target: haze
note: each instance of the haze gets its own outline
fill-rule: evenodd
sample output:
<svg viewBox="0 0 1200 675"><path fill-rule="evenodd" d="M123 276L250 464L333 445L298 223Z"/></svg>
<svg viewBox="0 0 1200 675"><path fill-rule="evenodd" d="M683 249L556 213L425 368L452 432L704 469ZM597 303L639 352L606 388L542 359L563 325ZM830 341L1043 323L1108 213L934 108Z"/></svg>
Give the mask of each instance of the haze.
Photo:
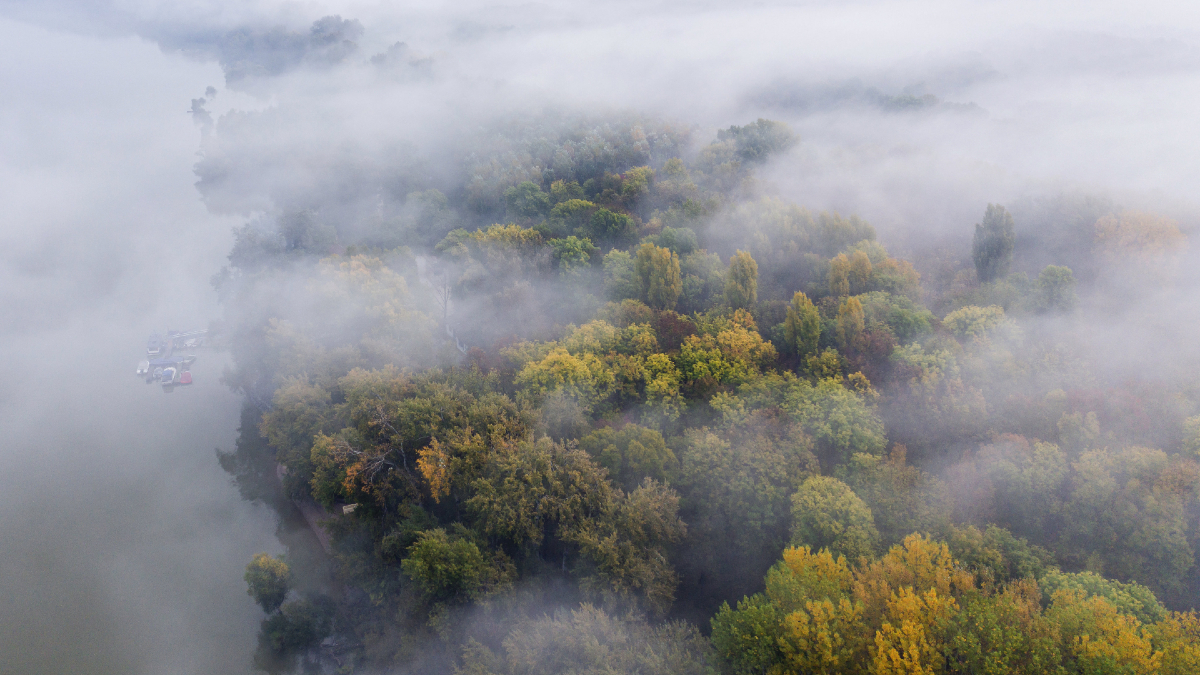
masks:
<svg viewBox="0 0 1200 675"><path fill-rule="evenodd" d="M696 126L695 143L707 143L718 129L763 117L788 122L802 142L759 172L766 190L811 208L863 216L896 255L949 247L968 255L971 232L985 205L1066 192L1104 195L1127 207L1156 209L1177 219L1188 234L1200 223L1194 182L1200 174L1200 7L1190 3L897 2L536 4L265 2L0 2L0 199L0 431L0 671L16 673L248 673L260 611L245 591L242 570L254 552L281 553L276 515L260 502L243 501L213 451L234 447L242 399L218 381L228 356L204 351L194 370L198 384L167 395L132 374L151 329L205 327L222 312L209 279L227 262L234 227L297 203L318 203L349 221L374 208L377 192L348 190L347 166L367 185L392 171L449 175L462 150L495 121L546 112L634 111ZM1103 303L1083 308L1076 325L1117 376L1138 372L1184 379L1200 360L1191 332L1200 313L1195 276L1184 272L1184 286L1150 295L1132 317ZM312 23L334 14L354 24L340 28L357 47L335 57L318 49L282 54L267 40L231 40L229 35L308 34ZM199 97L213 121L187 112ZM909 108L887 107L885 100L921 101Z"/></svg>

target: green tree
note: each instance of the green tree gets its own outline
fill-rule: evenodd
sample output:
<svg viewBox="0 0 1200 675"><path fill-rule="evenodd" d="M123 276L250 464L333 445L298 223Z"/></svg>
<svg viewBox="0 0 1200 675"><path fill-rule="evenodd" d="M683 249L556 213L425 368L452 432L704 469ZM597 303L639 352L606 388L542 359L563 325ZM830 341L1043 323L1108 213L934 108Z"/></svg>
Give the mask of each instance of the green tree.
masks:
<svg viewBox="0 0 1200 675"><path fill-rule="evenodd" d="M419 533L417 541L408 548L408 557L402 561L401 566L405 574L417 581L426 594L438 600L450 600L458 598L476 599L510 583L515 576L515 571L502 554L497 554L492 561L480 549L475 542L463 536L451 536L441 528Z"/></svg>
<svg viewBox="0 0 1200 675"><path fill-rule="evenodd" d="M712 635L711 640L716 651L728 664L735 675L752 675L775 672L782 657L779 646L782 633L782 610L762 594L756 594L738 601L735 609L724 603L712 619Z"/></svg>
<svg viewBox="0 0 1200 675"><path fill-rule="evenodd" d="M757 163L765 161L770 155L787 149L798 143L798 138L786 123L760 118L754 122L743 126L732 126L725 130L718 131L718 141L733 142L738 157L743 161Z"/></svg>
<svg viewBox="0 0 1200 675"><path fill-rule="evenodd" d="M284 240L285 249L292 251L301 251L312 254L327 255L337 243L337 231L333 226L318 221L318 216L312 209L286 212L279 217L279 230Z"/></svg>
<svg viewBox="0 0 1200 675"><path fill-rule="evenodd" d="M786 541L790 508L789 497L797 484L817 469L811 449L812 441L795 425L784 425L773 434L764 432L768 417L754 414L743 426L720 435L706 428L692 429L685 434L686 445L681 452L680 490L687 500L685 518L694 533L693 541L703 542L706 555L715 558L730 558L744 563L766 553L770 561Z"/></svg>
<svg viewBox="0 0 1200 675"><path fill-rule="evenodd" d="M955 664L952 672L967 674L990 674L1039 675L1047 673L1062 673L1058 630L1056 625L1042 614L1037 586L1029 581L1018 580L995 595L975 597L954 619L950 644Z"/></svg>
<svg viewBox="0 0 1200 675"><path fill-rule="evenodd" d="M1193 548L1188 539L1190 510L1195 502L1191 488L1182 487L1181 481L1195 480L1184 476L1195 475L1195 466L1184 468L1160 450L1133 447L1118 451L1107 449L1084 451L1073 464L1072 489L1064 507L1065 526L1059 546L1082 558L1091 558L1108 576L1139 581L1160 593L1167 592L1173 595L1184 593L1183 580L1195 562Z"/></svg>
<svg viewBox="0 0 1200 675"><path fill-rule="evenodd" d="M678 463L674 454L667 446L662 434L655 430L633 424L628 424L618 430L613 427L600 428L580 440L580 446L606 468L615 482L632 491L646 476L659 481L668 481L677 475Z"/></svg>
<svg viewBox="0 0 1200 675"><path fill-rule="evenodd" d="M584 198L584 191L577 181L554 180L550 187L550 200L555 205L574 199L581 200Z"/></svg>
<svg viewBox="0 0 1200 675"><path fill-rule="evenodd" d="M682 292L679 311L684 313L705 311L713 305L724 289L726 268L717 254L701 250L681 255ZM659 243L669 248L675 244L660 237Z"/></svg>
<svg viewBox="0 0 1200 675"><path fill-rule="evenodd" d="M587 268L590 264L593 256L598 250L588 238L578 238L572 235L561 239L553 239L549 243L553 251L553 255L563 275L570 276L578 276L581 270Z"/></svg>
<svg viewBox="0 0 1200 675"><path fill-rule="evenodd" d="M291 498L304 498L308 493L313 469L311 454L314 438L321 430L331 412L331 395L326 389L309 383L306 377L290 377L273 394L271 409L263 414L259 429L276 451L277 460L288 469L283 481L285 490Z"/></svg>
<svg viewBox="0 0 1200 675"><path fill-rule="evenodd" d="M602 468L595 464L583 450L564 446L544 437L536 441L519 441L490 455L471 485L473 494L464 504L476 527L492 541L502 540L517 548L540 547L548 534L563 538L582 527L585 521L599 516L612 507L613 490Z"/></svg>
<svg viewBox="0 0 1200 675"><path fill-rule="evenodd" d="M975 570L979 577L997 583L1007 583L1030 577L1040 581L1055 563L1054 554L1039 546L1029 544L1024 538L1018 538L1004 528L989 524L983 532L971 524L965 527L949 527L944 533L946 541L955 558L968 568Z"/></svg>
<svg viewBox="0 0 1200 675"><path fill-rule="evenodd" d="M280 607L287 595L292 577L290 569L281 556L273 558L264 552L255 555L246 568L244 578L248 586L247 593L269 614Z"/></svg>
<svg viewBox="0 0 1200 675"><path fill-rule="evenodd" d="M906 463L906 448L896 445L886 458L859 453L837 471L870 508L884 544L895 543L911 532L943 532L950 523L951 503L947 488L942 481Z"/></svg>
<svg viewBox="0 0 1200 675"><path fill-rule="evenodd" d="M832 259L831 258L826 278L828 290L830 294L837 297L843 297L849 295L851 291L850 278L850 265L849 258L844 254L840 254Z"/></svg>
<svg viewBox="0 0 1200 675"><path fill-rule="evenodd" d="M309 484L309 491L312 498L327 508L333 508L335 503L347 497L346 479L348 466L353 461L349 458L356 452L361 453L361 449L351 447L343 437L318 434L313 445L310 455L311 477Z"/></svg>
<svg viewBox="0 0 1200 675"><path fill-rule="evenodd" d="M1036 284L1036 293L1035 304L1037 309L1044 311L1065 312L1073 309L1077 301L1077 297L1075 293L1075 280L1071 269L1064 266L1049 265L1039 274Z"/></svg>
<svg viewBox="0 0 1200 675"><path fill-rule="evenodd" d="M858 298L853 296L845 298L839 307L836 317L836 325L838 345L842 352L847 353L859 352L863 347L865 324L865 316L863 308Z"/></svg>
<svg viewBox="0 0 1200 675"><path fill-rule="evenodd" d="M864 623L862 602L850 595L855 582L854 572L844 557L835 557L828 551L813 552L808 546L784 549L783 559L775 564L766 575L765 591L745 598L737 603L736 610L724 603L712 620L712 641L717 652L737 675L765 673L851 673L864 672L874 627Z"/></svg>
<svg viewBox="0 0 1200 675"><path fill-rule="evenodd" d="M615 600L642 606L661 616L667 612L674 600L679 578L667 559L668 547L678 543L687 532L687 526L678 518L679 496L672 489L647 477L636 489L626 495L616 492L612 507L600 517L588 519L566 533L566 539L579 546L584 562L579 568L584 574L581 584L584 590Z"/></svg>
<svg viewBox="0 0 1200 675"><path fill-rule="evenodd" d="M1007 276L1011 264L1015 241L1014 224L1011 214L1001 205L988 204L982 223L976 224L972 247L972 256L975 266L978 280L983 284Z"/></svg>
<svg viewBox="0 0 1200 675"><path fill-rule="evenodd" d="M844 364L841 356L836 349L829 347L819 352L815 352L806 357L804 361L804 372L816 382L828 379L835 379L841 378Z"/></svg>
<svg viewBox="0 0 1200 675"><path fill-rule="evenodd" d="M873 268L872 263L867 253L862 250L855 250L848 259L847 275L850 286L850 292L857 295L870 291L873 279Z"/></svg>
<svg viewBox="0 0 1200 675"><path fill-rule="evenodd" d="M875 527L870 508L857 496L849 486L836 478L824 476L814 476L805 480L792 496L792 546L808 545L815 549L828 549L836 555L844 555L854 562L863 557L872 558L879 541L879 534Z"/></svg>
<svg viewBox="0 0 1200 675"><path fill-rule="evenodd" d="M735 254L730 261L728 274L726 278L725 293L725 299L730 308L752 310L757 302L757 289L758 265L750 254L739 250Z"/></svg>
<svg viewBox="0 0 1200 675"><path fill-rule="evenodd" d="M654 171L647 165L626 170L622 176L621 201L625 208L631 211L636 210L640 203L650 192L654 179Z"/></svg>
<svg viewBox="0 0 1200 675"><path fill-rule="evenodd" d="M634 235L635 229L634 221L627 215L601 208L593 212L588 223L588 232L595 241L613 243L620 242L628 239Z"/></svg>
<svg viewBox="0 0 1200 675"><path fill-rule="evenodd" d="M517 375L514 382L530 400L540 402L549 394L560 391L578 402L589 413L596 404L604 400L613 392L616 383L614 374L599 357L589 352L573 354L563 347L554 347L543 359L528 363Z"/></svg>
<svg viewBox="0 0 1200 675"><path fill-rule="evenodd" d="M1121 613L1132 616L1145 624L1155 623L1167 617L1168 611L1149 588L1135 582L1125 583L1105 578L1092 572L1065 573L1055 569L1050 571L1038 582L1045 602L1049 602L1059 591L1080 592L1084 598L1101 597Z"/></svg>
<svg viewBox="0 0 1200 675"><path fill-rule="evenodd" d="M331 632L332 606L328 601L316 603L303 599L286 603L275 613L268 617L262 622L260 630L260 644L268 648L277 655L294 655L317 645Z"/></svg>
<svg viewBox="0 0 1200 675"><path fill-rule="evenodd" d="M918 337L930 331L933 314L904 295L895 295L880 291L874 291L857 296L863 306L867 325L882 324L895 336L898 344L905 345L912 343Z"/></svg>
<svg viewBox="0 0 1200 675"><path fill-rule="evenodd" d="M514 222L524 222L540 220L545 217L550 208L549 196L544 193L539 185L530 181L525 181L505 191L505 201L507 217Z"/></svg>
<svg viewBox="0 0 1200 675"><path fill-rule="evenodd" d="M820 315L816 307L803 292L797 291L788 307L784 324L784 336L786 345L790 353L800 358L802 363L809 356L817 353L821 327Z"/></svg>
<svg viewBox="0 0 1200 675"><path fill-rule="evenodd" d="M778 409L783 411L815 441L817 454L828 466L842 463L860 454L875 456L882 454L887 442L884 425L875 408L862 394L844 386L840 379L826 378L813 383L786 372L782 375L771 373L748 382L739 389L739 395L750 409Z"/></svg>
<svg viewBox="0 0 1200 675"><path fill-rule="evenodd" d="M697 393L707 391L718 384L740 384L756 376L776 361L777 353L771 343L763 340L749 312L737 309L730 318L718 314L712 323L701 328L705 331L702 335L690 335L685 338L675 359L681 375ZM702 323L709 323L704 317L696 317Z"/></svg>
<svg viewBox="0 0 1200 675"><path fill-rule="evenodd" d="M546 222L538 226L552 237L561 237L569 235L585 236L590 234L589 226L592 215L598 208L594 203L578 198L572 198L558 203L551 209Z"/></svg>
<svg viewBox="0 0 1200 675"><path fill-rule="evenodd" d="M609 298L618 301L622 300L635 299L641 297L640 277L637 272L633 257L626 251L615 249L603 256L604 284L605 290Z"/></svg>
<svg viewBox="0 0 1200 675"><path fill-rule="evenodd" d="M654 239L654 243L667 248L681 257L685 257L699 249L699 244L694 230L684 227L677 228L665 227Z"/></svg>
<svg viewBox="0 0 1200 675"><path fill-rule="evenodd" d="M1010 323L1006 317L1003 308L995 305L983 307L968 305L946 315L943 320L943 325L961 339L983 340L996 329L1004 327Z"/></svg>
<svg viewBox="0 0 1200 675"><path fill-rule="evenodd" d="M638 249L635 264L636 276L640 283L640 298L650 306L659 309L673 309L682 290L682 283L680 272L679 258L669 250L649 243L644 243Z"/></svg>

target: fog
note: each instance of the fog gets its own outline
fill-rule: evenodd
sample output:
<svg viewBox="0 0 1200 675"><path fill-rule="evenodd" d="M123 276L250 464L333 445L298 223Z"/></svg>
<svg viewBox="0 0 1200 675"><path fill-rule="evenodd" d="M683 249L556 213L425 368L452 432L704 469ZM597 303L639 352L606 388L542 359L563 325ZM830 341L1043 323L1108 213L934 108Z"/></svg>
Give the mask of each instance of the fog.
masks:
<svg viewBox="0 0 1200 675"><path fill-rule="evenodd" d="M205 280L230 244L229 221L207 214L190 184L197 132L184 112L188 94L219 75L215 68L168 55L138 39L105 39L58 33L6 20L0 22L6 96L0 108L5 130L0 162L5 209L0 260L0 425L4 433L0 480L4 516L0 520L0 669L12 673L248 672L259 612L245 593L239 572L248 556L260 550L279 552L275 515L265 507L244 502L216 461L215 448L233 445L241 400L218 382L224 357L204 352L195 370L197 384L169 394L132 376L150 330L206 324L216 305Z"/></svg>
<svg viewBox="0 0 1200 675"><path fill-rule="evenodd" d="M802 142L758 172L761 190L807 206L865 217L897 256L948 247L968 259L971 231L987 204L1065 193L1102 195L1123 206L1153 209L1174 217L1189 234L1200 222L1194 182L1200 174L1200 7L1181 3L903 2L515 4L326 2L0 2L0 197L0 429L0 672L249 672L261 612L245 592L242 569L255 552L283 553L278 515L262 503L243 500L213 450L234 447L243 400L218 380L230 357L217 350L199 352L194 385L168 394L133 377L150 330L202 328L223 312L209 279L227 263L234 227L290 209L315 208L348 227L404 197L410 187L450 185L472 146L503 122L551 114L660 116L692 131L693 153L723 128L763 117L788 122ZM1200 311L1195 278L1186 268L1178 287L1153 290L1129 313L1101 297L1065 326L1115 376L1187 377L1200 352L1186 337ZM1130 343L1152 346L1132 355Z"/></svg>

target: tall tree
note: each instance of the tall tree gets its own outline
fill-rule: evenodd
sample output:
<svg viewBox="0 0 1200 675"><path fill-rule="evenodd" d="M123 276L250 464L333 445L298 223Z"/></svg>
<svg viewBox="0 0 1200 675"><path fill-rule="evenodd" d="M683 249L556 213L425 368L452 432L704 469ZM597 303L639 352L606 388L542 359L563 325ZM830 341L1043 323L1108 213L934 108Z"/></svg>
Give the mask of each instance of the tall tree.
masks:
<svg viewBox="0 0 1200 675"><path fill-rule="evenodd" d="M1011 265L1015 239L1013 217L1002 205L988 204L982 223L976 224L972 249L972 255L979 282L988 282L1006 275Z"/></svg>
<svg viewBox="0 0 1200 675"><path fill-rule="evenodd" d="M640 283L641 296L649 306L659 309L673 309L682 291L682 282L678 257L668 249L645 243L638 249L635 265L636 275Z"/></svg>
<svg viewBox="0 0 1200 675"><path fill-rule="evenodd" d="M870 290L873 274L873 267L869 257L863 250L856 250L848 259L847 274L852 293L859 294L864 293Z"/></svg>
<svg viewBox="0 0 1200 675"><path fill-rule="evenodd" d="M725 298L730 307L736 309L752 309L757 301L757 287L758 265L749 253L739 250L731 259L725 287Z"/></svg>
<svg viewBox="0 0 1200 675"><path fill-rule="evenodd" d="M817 352L821 328L821 323L818 309L803 292L797 291L794 296L787 310L784 325L784 333L786 346L791 353L799 357L802 362L809 356Z"/></svg>
<svg viewBox="0 0 1200 675"><path fill-rule="evenodd" d="M636 274L635 261L629 253L618 249L614 249L605 255L602 260L604 275L604 286L608 297L618 301L628 299L638 298L640 294L640 279Z"/></svg>
<svg viewBox="0 0 1200 675"><path fill-rule="evenodd" d="M857 297L852 296L845 299L841 304L836 315L837 335L839 348L845 353L850 353L858 350L861 346L865 324L865 315L861 304Z"/></svg>
<svg viewBox="0 0 1200 675"><path fill-rule="evenodd" d="M830 294L839 297L849 295L850 291L850 277L849 279L850 265L849 260L844 254L841 254L831 259L829 269L827 275L827 284Z"/></svg>

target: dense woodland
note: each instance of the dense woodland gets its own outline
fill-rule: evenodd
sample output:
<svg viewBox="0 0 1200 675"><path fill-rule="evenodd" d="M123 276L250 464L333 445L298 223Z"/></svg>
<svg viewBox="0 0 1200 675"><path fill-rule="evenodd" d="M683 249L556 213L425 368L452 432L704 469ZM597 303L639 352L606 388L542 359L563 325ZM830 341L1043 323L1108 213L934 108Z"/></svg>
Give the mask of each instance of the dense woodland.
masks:
<svg viewBox="0 0 1200 675"><path fill-rule="evenodd" d="M761 119L702 139L689 127L647 119L569 119L549 116L486 128L449 171L423 182L412 162L355 190L381 195L370 209L296 198L238 230L228 267L215 277L236 366L224 378L249 401L240 445L221 460L243 483L281 471L284 497L328 508L335 580L323 587L297 584L303 560L258 556L246 569L249 590L265 611L257 663L266 670L323 666L345 672L572 673L1200 673L1200 455L1200 393L1165 382L1105 378L1071 338L1080 300L1171 281L1188 242L1176 221L1090 197L1043 196L1008 205L980 204L970 248L923 251L910 262L891 255L868 221L781 201L756 178L756 169L800 142L785 125ZM203 179L219 170L214 149L197 169Z"/></svg>

